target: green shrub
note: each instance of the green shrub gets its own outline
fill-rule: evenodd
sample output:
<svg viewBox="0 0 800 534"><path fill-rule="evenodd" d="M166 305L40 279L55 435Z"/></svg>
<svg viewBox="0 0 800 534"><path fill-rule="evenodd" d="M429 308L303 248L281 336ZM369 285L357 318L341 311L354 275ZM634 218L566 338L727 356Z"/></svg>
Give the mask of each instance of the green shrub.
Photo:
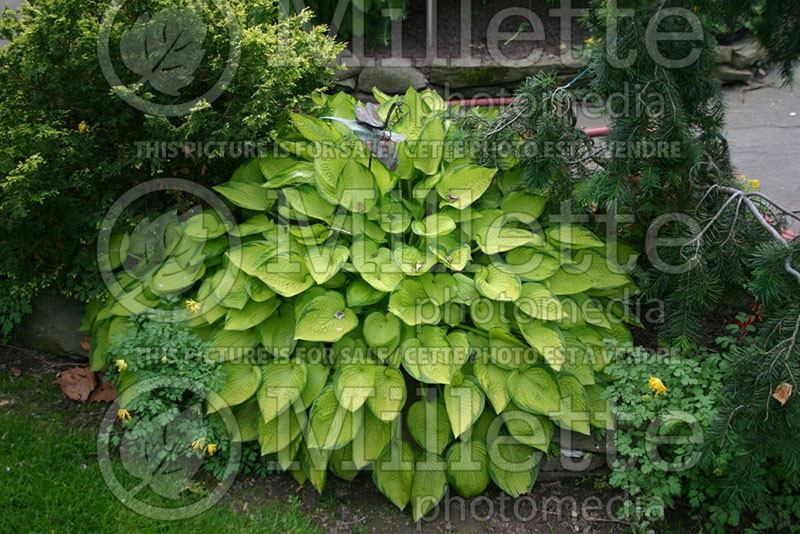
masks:
<svg viewBox="0 0 800 534"><path fill-rule="evenodd" d="M215 187L235 211L238 225L229 224L212 210L190 213L163 229L161 256L137 263L136 235L115 235L108 265L117 269L120 291L90 305L82 326L92 334L91 368L100 369L109 364L116 337L125 334L129 316L157 306L209 342L209 356L227 372L219 394L237 413L242 441L259 440L262 454L275 454L280 467L322 491L328 471L348 480L372 463L376 486L401 509L411 502L415 519L421 517L441 499L449 482L463 496L479 495L491 480L514 497L530 490L556 425L588 435L591 425L606 428L609 412L600 396L605 375L604 338L630 343L623 296L634 287L628 276L604 257L604 243L583 227L548 221L545 198L524 191L519 171L482 168L460 153L443 101L434 93L408 90L399 120L391 129L407 138L398 145L398 170L389 172L343 124L293 113L293 130L278 141L284 152L248 162L235 173L235 180ZM342 93L322 99L328 115L353 120L355 100ZM166 296L185 298L185 306L163 304ZM413 443L401 439L402 412ZM383 115L396 102L378 95ZM138 382L134 372L120 394Z"/></svg>
<svg viewBox="0 0 800 534"><path fill-rule="evenodd" d="M219 152L185 155L148 151L145 143L224 142L259 142L275 134L292 109L311 109L311 96L331 81L330 63L340 49L319 27L305 33L301 26L310 19L310 12L283 20L275 0L228 0L242 31L239 67L227 90L210 105L198 105L188 116L168 117L147 115L130 106L112 91L98 61L98 34L101 18L111 3L107 0L42 0L21 5L19 20L8 10L0 19L0 35L12 41L0 51L0 233L0 277L10 279L25 299L45 288L86 299L100 289L95 266L95 240L99 222L113 201L133 185L157 176L178 176L206 184L219 183L240 162ZM201 95L219 78L229 54L229 36L221 14L206 6L203 16L208 25L203 43L204 53L193 82L182 90L188 95ZM109 37L109 51L119 51L121 35L143 12L156 13L166 8L193 5L190 1L145 0L125 2ZM172 102L150 87L147 83L136 94L161 103ZM139 78L130 71L122 80L130 85Z"/></svg>

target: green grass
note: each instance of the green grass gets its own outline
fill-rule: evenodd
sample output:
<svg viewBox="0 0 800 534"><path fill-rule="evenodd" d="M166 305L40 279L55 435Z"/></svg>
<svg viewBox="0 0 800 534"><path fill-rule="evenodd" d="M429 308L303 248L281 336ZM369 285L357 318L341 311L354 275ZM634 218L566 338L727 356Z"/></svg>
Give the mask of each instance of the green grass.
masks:
<svg viewBox="0 0 800 534"><path fill-rule="evenodd" d="M15 378L0 374L0 401L11 400L10 404L0 407L0 533L92 533L96 532L145 533L229 533L233 532L262 533L314 533L319 531L302 513L295 502L287 506L273 504L243 512L234 508L236 502L219 504L200 515L182 521L156 521L137 514L120 503L107 487L101 474L96 455L97 412L105 407L71 404L61 401L59 389L50 383L52 375L42 379L33 377Z"/></svg>

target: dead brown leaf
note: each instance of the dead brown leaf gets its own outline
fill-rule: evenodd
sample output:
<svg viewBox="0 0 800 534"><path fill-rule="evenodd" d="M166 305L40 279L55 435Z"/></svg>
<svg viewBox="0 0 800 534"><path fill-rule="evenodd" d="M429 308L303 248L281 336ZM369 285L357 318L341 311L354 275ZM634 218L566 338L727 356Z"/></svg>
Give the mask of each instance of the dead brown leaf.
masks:
<svg viewBox="0 0 800 534"><path fill-rule="evenodd" d="M81 338L81 346L84 351L88 354L90 352L91 344L91 336L87 335L82 335Z"/></svg>
<svg viewBox="0 0 800 534"><path fill-rule="evenodd" d="M13 376L17 377L21 376L22 372L19 368L14 367L10 367L10 370Z"/></svg>
<svg viewBox="0 0 800 534"><path fill-rule="evenodd" d="M103 378L104 372L99 372L97 375L97 385L90 395L88 399L89 402L112 402L117 399L117 395L114 386L110 382L106 382Z"/></svg>
<svg viewBox="0 0 800 534"><path fill-rule="evenodd" d="M787 401L791 395L793 389L791 384L785 382L778 385L775 391L772 396L775 399L783 406Z"/></svg>
<svg viewBox="0 0 800 534"><path fill-rule="evenodd" d="M59 384L62 391L68 398L81 402L85 402L96 385L96 381L94 373L90 371L88 367L77 367L64 370L55 382Z"/></svg>

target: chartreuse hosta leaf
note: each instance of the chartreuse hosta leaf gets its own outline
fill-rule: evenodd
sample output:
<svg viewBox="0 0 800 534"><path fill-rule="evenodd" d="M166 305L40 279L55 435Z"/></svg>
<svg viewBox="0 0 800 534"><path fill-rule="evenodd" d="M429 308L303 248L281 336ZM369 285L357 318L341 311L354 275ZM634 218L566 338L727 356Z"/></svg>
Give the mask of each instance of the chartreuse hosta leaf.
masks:
<svg viewBox="0 0 800 534"><path fill-rule="evenodd" d="M430 175L436 173L442 160L443 150L444 128L441 120L437 117L426 122L420 132L413 150L413 162L415 167L424 173Z"/></svg>
<svg viewBox="0 0 800 534"><path fill-rule="evenodd" d="M538 320L533 320L529 322L520 322L519 327L526 341L539 352L552 368L558 370L560 369L565 357L564 352L566 345L563 337L557 326Z"/></svg>
<svg viewBox="0 0 800 534"><path fill-rule="evenodd" d="M405 278L399 283L390 296L388 308L390 312L402 319L405 324L412 326L423 324L433 324L438 323L440 316L439 308L428 296L422 284L415 279Z"/></svg>
<svg viewBox="0 0 800 534"><path fill-rule="evenodd" d="M534 282L527 282L522 284L520 298L515 302L515 306L523 313L531 317L548 321L557 321L563 318L565 314L561 306L561 302L548 288L541 284Z"/></svg>
<svg viewBox="0 0 800 534"><path fill-rule="evenodd" d="M602 398L603 388L598 385L586 385L584 388L588 401L590 422L592 426L604 429L611 429L613 426L613 417L610 404L607 400Z"/></svg>
<svg viewBox="0 0 800 534"><path fill-rule="evenodd" d="M530 364L535 363L538 359L534 350L515 337L503 328L491 328L488 333L489 341L489 357L494 364L501 368L511 370L517 369L524 364Z"/></svg>
<svg viewBox="0 0 800 534"><path fill-rule="evenodd" d="M431 401L419 400L409 408L406 418L406 425L413 439L424 449L440 455L452 440L453 436L449 422L447 409L443 401L439 400Z"/></svg>
<svg viewBox="0 0 800 534"><path fill-rule="evenodd" d="M329 462L331 450L310 448L304 439L298 455L302 469L306 476L306 478L296 476L294 472L292 473L301 485L306 479L310 481L315 489L321 494L324 488L327 478L327 467Z"/></svg>
<svg viewBox="0 0 800 534"><path fill-rule="evenodd" d="M376 370L376 366L368 363L344 363L338 365L334 375L334 390L341 406L351 411L355 411L362 407L369 397L374 395L374 386Z"/></svg>
<svg viewBox="0 0 800 534"><path fill-rule="evenodd" d="M278 451L275 454L276 459L282 471L285 471L291 468L293 463L298 456L299 451L303 443L302 435L299 435L294 438L288 446Z"/></svg>
<svg viewBox="0 0 800 534"><path fill-rule="evenodd" d="M306 381L301 393L301 400L304 407L309 408L318 394L319 394L326 384L330 373L330 369L327 364L313 361L306 361Z"/></svg>
<svg viewBox="0 0 800 534"><path fill-rule="evenodd" d="M378 459L379 456L390 442L392 437L392 423L384 421L378 418L369 410L362 411L364 419L363 426L363 430L356 435L349 446L352 448L352 459L356 469L361 469Z"/></svg>
<svg viewBox="0 0 800 534"><path fill-rule="evenodd" d="M338 198L336 192L336 186L342 171L349 158L346 151L336 145L330 144L321 144L318 156L314 161L313 168L313 178L318 191L323 198L330 203L338 203Z"/></svg>
<svg viewBox="0 0 800 534"><path fill-rule="evenodd" d="M238 432L231 438L235 441L245 442L254 440L258 438L258 430L259 422L263 420L260 414L260 410L256 398L252 399L236 407L234 410L238 426Z"/></svg>
<svg viewBox="0 0 800 534"><path fill-rule="evenodd" d="M376 461L373 473L373 480L381 492L394 504L402 511L410 501L414 474L414 454L410 446L402 440L393 440Z"/></svg>
<svg viewBox="0 0 800 534"><path fill-rule="evenodd" d="M382 300L386 293L377 290L363 280L356 280L347 284L346 291L346 299L348 306L353 307L369 306Z"/></svg>
<svg viewBox="0 0 800 534"><path fill-rule="evenodd" d="M353 311L346 307L345 298L339 293L332 290L310 300L303 308L297 317L297 321L295 329L295 338L311 341L330 342L335 342L357 326L358 318Z"/></svg>
<svg viewBox="0 0 800 534"><path fill-rule="evenodd" d="M302 114L292 113L290 115L292 123L299 133L305 138L310 141L321 142L335 142L342 139L343 135L329 122Z"/></svg>
<svg viewBox="0 0 800 534"><path fill-rule="evenodd" d="M257 332L261 343L270 354L277 357L288 358L292 353L296 345L295 332L296 319L295 318L294 307L288 303L284 303L279 309L257 327Z"/></svg>
<svg viewBox="0 0 800 534"><path fill-rule="evenodd" d="M506 391L506 383L510 371L494 364L487 353L482 353L475 358L474 365L475 376L485 393L496 414L502 413L509 401L509 397Z"/></svg>
<svg viewBox="0 0 800 534"><path fill-rule="evenodd" d="M554 429L554 425L547 417L524 410L511 402L502 415L504 424L510 435L519 442L547 453L551 441Z"/></svg>
<svg viewBox="0 0 800 534"><path fill-rule="evenodd" d="M455 277L448 273L439 273L435 274L427 273L419 278L428 297L434 303L438 305L444 304L455 298L458 294L458 283Z"/></svg>
<svg viewBox="0 0 800 534"><path fill-rule="evenodd" d="M437 237L447 235L456 229L456 223L451 217L441 214L434 214L427 217L421 221L415 221L411 224L411 228L414 233L421 236L430 237Z"/></svg>
<svg viewBox="0 0 800 534"><path fill-rule="evenodd" d="M587 274L593 282L593 289L601 290L612 289L630 284L630 279L619 266L614 263L609 259L594 251L589 249L581 249L575 255L576 266Z"/></svg>
<svg viewBox="0 0 800 534"><path fill-rule="evenodd" d="M336 476L348 482L353 480L360 472L353 461L353 451L354 441L341 448L330 451L330 458L328 464L328 469Z"/></svg>
<svg viewBox="0 0 800 534"><path fill-rule="evenodd" d="M221 184L213 187L213 189L235 205L249 210L258 211L266 211L275 201L268 198L267 191L263 186L263 182L260 183L248 182L230 182Z"/></svg>
<svg viewBox="0 0 800 534"><path fill-rule="evenodd" d="M602 247L605 244L591 232L581 226L568 224L559 224L547 228L546 233L549 239L573 249L580 248Z"/></svg>
<svg viewBox="0 0 800 534"><path fill-rule="evenodd" d="M455 368L455 361L450 341L442 329L434 326L427 325L421 327L416 337L406 339L401 346L402 363L405 370L412 376L422 382L436 384L450 384Z"/></svg>
<svg viewBox="0 0 800 534"><path fill-rule="evenodd" d="M501 206L502 211L508 216L524 224L529 224L540 216L543 212L547 202L545 197L523 192L516 191L507 195L503 200Z"/></svg>
<svg viewBox="0 0 800 534"><path fill-rule="evenodd" d="M275 292L284 297L292 297L308 289L314 282L306 267L301 255L296 252L287 252L274 254L276 248L266 241L254 246L252 242L242 245L248 250L243 250L239 262L234 259L239 255L233 251L227 253L232 262L236 263L244 272L261 280Z"/></svg>
<svg viewBox="0 0 800 534"><path fill-rule="evenodd" d="M584 292L593 286L594 282L588 275L577 268L569 265L563 265L552 275L546 279L545 283L552 292L557 295L572 295Z"/></svg>
<svg viewBox="0 0 800 534"><path fill-rule="evenodd" d="M528 411L549 416L560 411L561 405L561 395L558 382L552 372L543 366L524 366L509 375L507 381L507 390L515 404Z"/></svg>
<svg viewBox="0 0 800 534"><path fill-rule="evenodd" d="M521 289L521 285L519 277L512 271L506 267L501 265L490 264L481 268L475 275L474 282L479 291L486 297L495 301L515 301L520 297Z"/></svg>
<svg viewBox="0 0 800 534"><path fill-rule="evenodd" d="M333 277L342 267L349 257L350 250L341 244L334 247L308 246L304 257L307 268L316 283L322 285Z"/></svg>
<svg viewBox="0 0 800 534"><path fill-rule="evenodd" d="M292 219L301 219L305 216L317 219L326 220L333 216L337 206L324 199L315 187L308 185L303 185L295 188L284 188L281 190L289 207L294 211L289 213Z"/></svg>
<svg viewBox="0 0 800 534"><path fill-rule="evenodd" d="M590 434L589 402L584 388L576 377L562 371L558 376L558 381L562 396L560 413L550 415L559 425L569 429L586 435Z"/></svg>
<svg viewBox="0 0 800 534"><path fill-rule="evenodd" d="M402 324L398 317L388 312L382 313L378 311L374 311L364 319L363 330L364 339L367 345L378 353L384 352L386 356L397 348L401 342L402 328Z"/></svg>
<svg viewBox="0 0 800 534"><path fill-rule="evenodd" d="M550 277L560 268L561 264L558 260L549 255L542 253L531 247L521 247L510 251L505 254L505 263L511 270L518 274L523 281L539 281L544 280Z"/></svg>
<svg viewBox="0 0 800 534"><path fill-rule="evenodd" d="M481 228L477 233L475 237L475 241L483 252L487 254L498 254L529 245L537 246L543 244L541 237L528 230L509 226L503 222L498 225L492 224Z"/></svg>
<svg viewBox="0 0 800 534"><path fill-rule="evenodd" d="M460 244L456 239L451 236L445 236L435 240L429 244L429 248L443 264L453 271L462 271L467 265L471 258L471 247L467 244Z"/></svg>
<svg viewBox="0 0 800 534"><path fill-rule="evenodd" d="M368 168L353 159L348 159L345 163L336 185L336 194L339 204L351 212L366 213L373 207L377 198L377 188L373 174Z"/></svg>
<svg viewBox="0 0 800 534"><path fill-rule="evenodd" d="M448 480L455 490L461 497L468 498L478 495L484 491L490 482L488 452L485 442L478 440L471 440L467 442L457 441L449 449L445 458L447 469L446 473Z"/></svg>
<svg viewBox="0 0 800 534"><path fill-rule="evenodd" d="M225 330L247 330L254 327L270 317L280 304L280 299L274 298L264 302L258 302L251 300L240 310L232 308L227 311L225 325Z"/></svg>
<svg viewBox="0 0 800 534"><path fill-rule="evenodd" d="M464 376L459 371L454 376L450 384L445 385L443 395L450 423L454 436L457 438L467 431L480 416L484 408L485 398L483 392L474 377Z"/></svg>
<svg viewBox="0 0 800 534"><path fill-rule="evenodd" d="M390 292L395 289L404 277L403 273L395 263L390 250L384 247L378 247L371 239L356 239L351 246L351 260L355 268L366 282L379 291Z"/></svg>
<svg viewBox="0 0 800 534"><path fill-rule="evenodd" d="M488 453L489 461L489 473L492 479L498 487L513 498L529 493L538 475L539 467L544 453L535 450L531 447L516 442L514 438L500 436L490 444Z"/></svg>
<svg viewBox="0 0 800 534"><path fill-rule="evenodd" d="M396 419L406 402L407 394L405 380L401 371L391 367L378 366L376 370L374 383L375 393L373 396L367 398L367 405L369 409L375 416L384 421L392 421Z"/></svg>
<svg viewBox="0 0 800 534"><path fill-rule="evenodd" d="M327 385L316 398L309 413L309 431L306 439L310 449L317 449L330 450L340 448L351 442L362 428L363 418L362 408L352 412L339 404L333 385Z"/></svg>
<svg viewBox="0 0 800 534"><path fill-rule="evenodd" d="M410 276L421 276L431 269L436 262L436 256L428 251L421 251L409 245L399 245L392 251L392 257L403 273Z"/></svg>
<svg viewBox="0 0 800 534"><path fill-rule="evenodd" d="M415 522L421 519L441 501L445 494L448 484L445 472L446 466L443 458L437 454L425 451L418 451L415 456L416 462L412 483L411 495L412 515Z"/></svg>
<svg viewBox="0 0 800 534"><path fill-rule="evenodd" d="M458 209L466 208L479 199L490 185L492 178L498 169L491 169L469 164L463 165L451 164L445 171L436 186L437 193L448 205Z"/></svg>
<svg viewBox="0 0 800 534"><path fill-rule="evenodd" d="M254 395L258 388L261 378L260 367L246 363L235 363L229 362L222 365L224 372L224 380L221 389L217 391L219 396L226 406L230 406L234 406L243 403ZM216 411L226 407L223 405L217 406L210 402L209 405L209 411Z"/></svg>
<svg viewBox="0 0 800 534"><path fill-rule="evenodd" d="M261 455L272 454L289 446L293 440L297 437L304 428L306 424L306 412L300 407L295 408L290 406L290 407L268 421L266 421L262 418L259 422L258 431L258 437L261 448Z"/></svg>
<svg viewBox="0 0 800 534"><path fill-rule="evenodd" d="M297 360L288 360L281 358L270 361L261 368L261 386L257 395L259 405L264 421L269 421L287 409L299 398L306 383L307 371L305 363Z"/></svg>

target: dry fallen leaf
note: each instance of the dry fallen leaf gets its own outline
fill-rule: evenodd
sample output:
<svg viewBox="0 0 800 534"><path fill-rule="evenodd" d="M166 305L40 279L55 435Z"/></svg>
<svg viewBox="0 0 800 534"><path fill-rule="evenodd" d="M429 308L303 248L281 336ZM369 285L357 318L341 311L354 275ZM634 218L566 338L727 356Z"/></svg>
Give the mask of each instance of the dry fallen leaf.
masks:
<svg viewBox="0 0 800 534"><path fill-rule="evenodd" d="M13 376L18 377L22 374L22 371L19 369L15 367L10 367L10 370Z"/></svg>
<svg viewBox="0 0 800 534"><path fill-rule="evenodd" d="M775 399L783 406L791 395L793 389L791 384L785 382L778 385L775 391L772 396Z"/></svg>
<svg viewBox="0 0 800 534"><path fill-rule="evenodd" d="M88 354L90 352L91 344L91 336L87 335L82 335L81 338L81 346L84 351Z"/></svg>
<svg viewBox="0 0 800 534"><path fill-rule="evenodd" d="M96 381L94 373L90 371L88 367L75 367L63 371L60 376L55 382L59 384L61 389L68 398L81 402L85 402L96 385Z"/></svg>
<svg viewBox="0 0 800 534"><path fill-rule="evenodd" d="M6 399L2 400L0 400L0 407L2 407L10 404L11 402L10 400Z"/></svg>
<svg viewBox="0 0 800 534"><path fill-rule="evenodd" d="M90 395L88 399L89 402L112 402L117 399L117 395L114 386L110 382L106 382L103 378L104 373L100 371L97 375L97 385Z"/></svg>

